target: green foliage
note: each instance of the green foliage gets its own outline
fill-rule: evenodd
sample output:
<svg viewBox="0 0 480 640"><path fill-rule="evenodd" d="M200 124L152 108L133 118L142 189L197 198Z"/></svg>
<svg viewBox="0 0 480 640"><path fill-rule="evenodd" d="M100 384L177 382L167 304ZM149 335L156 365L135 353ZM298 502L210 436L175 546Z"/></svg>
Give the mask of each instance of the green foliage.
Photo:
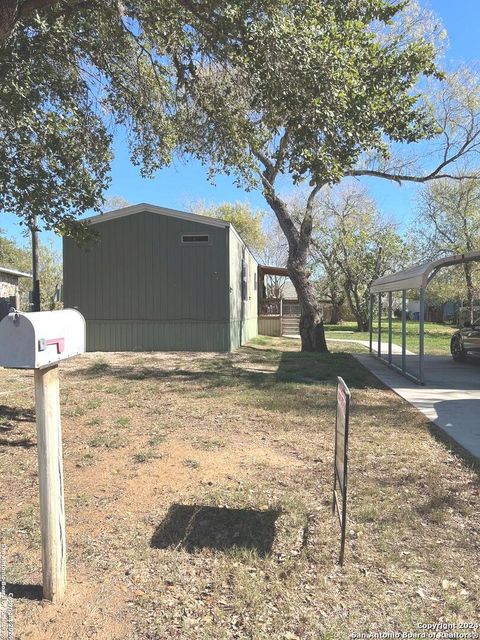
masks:
<svg viewBox="0 0 480 640"><path fill-rule="evenodd" d="M40 301L42 310L46 310L53 309L55 305L53 298L57 288L63 282L63 271L61 254L55 250L52 244L48 244L40 243L39 248L39 272L41 299Z"/></svg>
<svg viewBox="0 0 480 640"><path fill-rule="evenodd" d="M35 16L15 30L14 35L0 48L0 75L2 82L0 117L0 209L19 215L21 222L31 223L36 213L42 218L48 228L64 231L67 225L76 230L74 214L96 207L106 185L110 158L109 146L110 136L101 120L94 112L86 81L79 69L81 44L74 46L72 29L52 10L42 18Z"/></svg>
<svg viewBox="0 0 480 640"><path fill-rule="evenodd" d="M410 235L422 241L417 245L424 256L430 258L472 251L480 247L480 181L464 179L460 181L440 180L430 184L419 195L417 206L418 214Z"/></svg>
<svg viewBox="0 0 480 640"><path fill-rule="evenodd" d="M439 272L428 285L427 294L427 303L442 304L452 301L460 302L460 303L468 301L469 294L466 282L464 266L460 265L440 270ZM480 263L473 263L471 273L473 284L472 300L480 300Z"/></svg>
<svg viewBox="0 0 480 640"><path fill-rule="evenodd" d="M314 239L314 255L322 267L327 284L331 288L341 286L360 330L365 330L368 324L369 293L371 284L375 279L404 267L408 259L407 247L393 225L382 217L374 202L369 198L364 190L356 186L330 191L318 202L315 218Z"/></svg>
<svg viewBox="0 0 480 640"><path fill-rule="evenodd" d="M243 240L254 254L258 255L266 246L267 239L262 227L264 217L264 213L258 210L254 211L248 202L237 202L233 203L225 202L223 204L206 207L200 205L194 206L194 212L198 214L212 217L229 222L233 225Z"/></svg>
<svg viewBox="0 0 480 640"><path fill-rule="evenodd" d="M14 241L5 237L3 230L0 229L0 266L1 266L22 271L29 273L31 269L25 250L17 245Z"/></svg>
<svg viewBox="0 0 480 640"><path fill-rule="evenodd" d="M99 3L45 2L38 11L20 2L12 13L4 6L0 28L0 75L2 86L0 97L0 210L17 214L23 223L31 223L35 214L47 229L82 238L87 236L87 227L76 220L78 216L88 210L100 212L103 192L108 185L112 137L116 126L125 128L132 161L140 166L144 175L152 175L156 169L169 163L178 139L179 122L186 122L180 101L195 82L195 66L204 58L224 60L239 37L245 23L269 11L270 1L258 6L257 1L225 2L215 1L204 7L187 2L182 5L171 0L134 0L128 3L106 2Z"/></svg>
<svg viewBox="0 0 480 640"><path fill-rule="evenodd" d="M126 207L131 206L130 202L121 196L116 195L110 196L105 198L102 208L103 213Z"/></svg>
<svg viewBox="0 0 480 640"><path fill-rule="evenodd" d="M426 261L445 256L471 252L480 248L480 182L475 179L465 179L460 181L439 180L424 189L418 199L418 214L410 232L412 252L416 259L422 258ZM464 263L460 268L442 270L429 285L428 294L430 299L442 303L451 300L466 301L472 321L475 315L474 302L480 295L480 285L478 263ZM475 99L470 95L469 102Z"/></svg>
<svg viewBox="0 0 480 640"><path fill-rule="evenodd" d="M41 310L48 310L53 308L53 299L57 286L61 284L63 279L61 256L51 245L40 243L39 248L39 275L41 294ZM11 239L6 238L0 229L0 265L28 273L32 272L32 261L30 248L19 245ZM22 278L20 281L20 293L26 295L31 288L32 283L30 279Z"/></svg>
<svg viewBox="0 0 480 640"><path fill-rule="evenodd" d="M216 171L233 172L249 186L257 185L261 171L270 175L260 178L263 188L270 188L277 172L288 173L296 180L307 178L318 184L338 181L365 151L387 156L389 140L413 142L437 131L429 109L419 104L414 89L420 75L434 75L435 45L430 39L415 35L405 38L395 27L408 2L392 3L387 0L268 1L245 0L198 3L163 0L133 0L127 3L42 3L43 9L26 11L23 2L9 24L2 25L0 44L0 75L2 82L0 101L0 209L15 213L27 223L37 214L46 227L67 235L85 236L86 228L75 220L86 210L101 211L103 190L108 186L112 135L116 126L125 127L132 160L146 176L170 162L174 150L195 154Z"/></svg>
<svg viewBox="0 0 480 640"><path fill-rule="evenodd" d="M260 20L247 23L240 43L230 43L230 66L226 68L206 62L199 73L185 124L189 139L185 141L185 147L210 163L212 170L231 171L251 185L256 183L263 164L289 174L296 181L306 178L318 183L339 181L365 150L388 154L388 140L412 142L433 134L436 130L428 110L417 104L417 96L412 90L421 74L433 75L435 51L432 44L421 38L402 44L394 42L383 43L371 27L373 21L388 23L404 6L381 0L351 2L308 0L302 3L286 2Z"/></svg>

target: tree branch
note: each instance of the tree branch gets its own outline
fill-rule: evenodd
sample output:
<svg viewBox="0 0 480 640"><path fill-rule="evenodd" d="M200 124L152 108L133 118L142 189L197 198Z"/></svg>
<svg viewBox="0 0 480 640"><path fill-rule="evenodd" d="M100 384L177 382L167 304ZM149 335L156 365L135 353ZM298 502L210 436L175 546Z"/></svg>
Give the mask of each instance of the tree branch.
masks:
<svg viewBox="0 0 480 640"><path fill-rule="evenodd" d="M275 172L275 166L268 156L261 151L252 148L251 151L255 158L264 166L265 170L263 173L259 173L261 177L266 179L272 189L273 189L273 183L279 171Z"/></svg>
<svg viewBox="0 0 480 640"><path fill-rule="evenodd" d="M20 4L19 8L19 12L21 16L26 15L33 12L50 6L54 4L58 4L60 0L26 0Z"/></svg>
<svg viewBox="0 0 480 640"><path fill-rule="evenodd" d="M300 252L307 252L309 248L312 236L313 220L313 214L312 214L315 198L326 183L317 183L310 193L306 203L305 212L300 228L299 249Z"/></svg>
<svg viewBox="0 0 480 640"><path fill-rule="evenodd" d="M274 212L281 228L284 233L289 245L290 253L296 251L298 247L299 234L288 211L287 205L276 193L274 184L278 171L273 163L267 155L260 151L252 149L252 153L264 167L264 171L258 170L258 174L262 182L263 188L264 196Z"/></svg>
<svg viewBox="0 0 480 640"><path fill-rule="evenodd" d="M345 172L345 175L358 177L363 176L371 176L390 180L398 183L407 182L424 183L433 180L448 178L456 180L476 179L480 178L479 174L468 175L466 174L458 175L442 172L445 168L454 163L478 146L478 140L475 144L480 135L480 129L474 131L471 127L463 143L458 150L458 151L449 157L446 156L450 144L447 137L447 145L442 161L435 169L425 176L420 176L397 173L391 173L387 171L364 169L352 169Z"/></svg>
<svg viewBox="0 0 480 640"><path fill-rule="evenodd" d="M398 183L407 182L424 183L433 180L447 178L457 180L476 179L480 178L479 174L467 175L458 175L447 173L441 173L441 169L436 170L425 176L416 176L401 174L390 173L377 170L357 169L346 171L344 175L356 177L365 176L370 176L390 180Z"/></svg>
<svg viewBox="0 0 480 640"><path fill-rule="evenodd" d="M23 18L35 12L43 9L47 9L60 4L60 0L26 0L20 3L16 0L0 0L0 43L7 40L18 22ZM95 4L87 0L80 2L77 4ZM70 11L73 6L65 7L65 11Z"/></svg>
<svg viewBox="0 0 480 640"><path fill-rule="evenodd" d="M275 169L277 174L281 170L282 164L284 160L288 144L289 138L289 133L288 129L285 129L284 135L281 137L276 155Z"/></svg>

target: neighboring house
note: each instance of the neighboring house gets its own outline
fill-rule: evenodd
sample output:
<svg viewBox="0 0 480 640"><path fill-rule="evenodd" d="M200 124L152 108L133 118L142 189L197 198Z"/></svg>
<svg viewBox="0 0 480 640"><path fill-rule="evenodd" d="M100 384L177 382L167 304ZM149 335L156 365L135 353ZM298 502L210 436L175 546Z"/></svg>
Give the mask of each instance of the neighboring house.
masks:
<svg viewBox="0 0 480 640"><path fill-rule="evenodd" d="M434 304L427 304L425 311L425 320L433 322L460 324L470 319L470 309L457 301L449 301L449 302ZM420 311L419 300L407 299L407 312L412 320L419 320ZM480 300L475 300L473 308L475 318L480 315Z"/></svg>
<svg viewBox="0 0 480 640"><path fill-rule="evenodd" d="M20 278L32 278L31 274L0 266L0 320L8 314L10 308L20 309L19 281Z"/></svg>
<svg viewBox="0 0 480 640"><path fill-rule="evenodd" d="M89 222L98 234L98 241L83 249L70 239L64 239L64 306L78 308L87 321L87 350L92 351L153 351L162 350L231 351L257 335L257 263L232 225L224 221L147 204L138 204L90 218Z"/></svg>
<svg viewBox="0 0 480 640"><path fill-rule="evenodd" d="M291 278L286 278L282 290L282 298L285 300L294 302L298 300L298 296L295 288L293 284L290 279Z"/></svg>

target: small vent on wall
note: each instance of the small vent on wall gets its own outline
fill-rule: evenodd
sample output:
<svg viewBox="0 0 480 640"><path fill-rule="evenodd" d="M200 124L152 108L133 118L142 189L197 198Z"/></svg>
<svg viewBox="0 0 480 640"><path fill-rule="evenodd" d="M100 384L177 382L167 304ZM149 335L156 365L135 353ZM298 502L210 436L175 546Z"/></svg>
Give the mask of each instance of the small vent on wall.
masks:
<svg viewBox="0 0 480 640"><path fill-rule="evenodd" d="M190 245L203 244L210 244L210 240L209 235L205 234L183 234L181 237L181 243Z"/></svg>

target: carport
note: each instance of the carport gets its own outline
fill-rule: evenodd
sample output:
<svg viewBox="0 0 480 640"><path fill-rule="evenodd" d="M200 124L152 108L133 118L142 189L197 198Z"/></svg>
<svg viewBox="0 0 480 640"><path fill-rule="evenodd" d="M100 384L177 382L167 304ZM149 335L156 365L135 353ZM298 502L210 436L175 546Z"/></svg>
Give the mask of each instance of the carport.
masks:
<svg viewBox="0 0 480 640"><path fill-rule="evenodd" d="M425 302L426 289L429 283L442 268L480 260L480 250L467 253L450 256L415 266L399 272L379 278L373 282L370 291L370 319L369 350L373 355L373 324L375 299L378 304L377 357L415 382L425 385L425 359L424 336ZM407 326L407 290L419 290L419 345L418 356L408 355L410 363L412 358L417 359L418 371L418 376L407 370L407 350L406 346ZM401 349L400 364L395 363L392 347L393 297L394 292L401 292ZM388 340L386 354L382 354L382 302L384 294L388 295L387 311Z"/></svg>

